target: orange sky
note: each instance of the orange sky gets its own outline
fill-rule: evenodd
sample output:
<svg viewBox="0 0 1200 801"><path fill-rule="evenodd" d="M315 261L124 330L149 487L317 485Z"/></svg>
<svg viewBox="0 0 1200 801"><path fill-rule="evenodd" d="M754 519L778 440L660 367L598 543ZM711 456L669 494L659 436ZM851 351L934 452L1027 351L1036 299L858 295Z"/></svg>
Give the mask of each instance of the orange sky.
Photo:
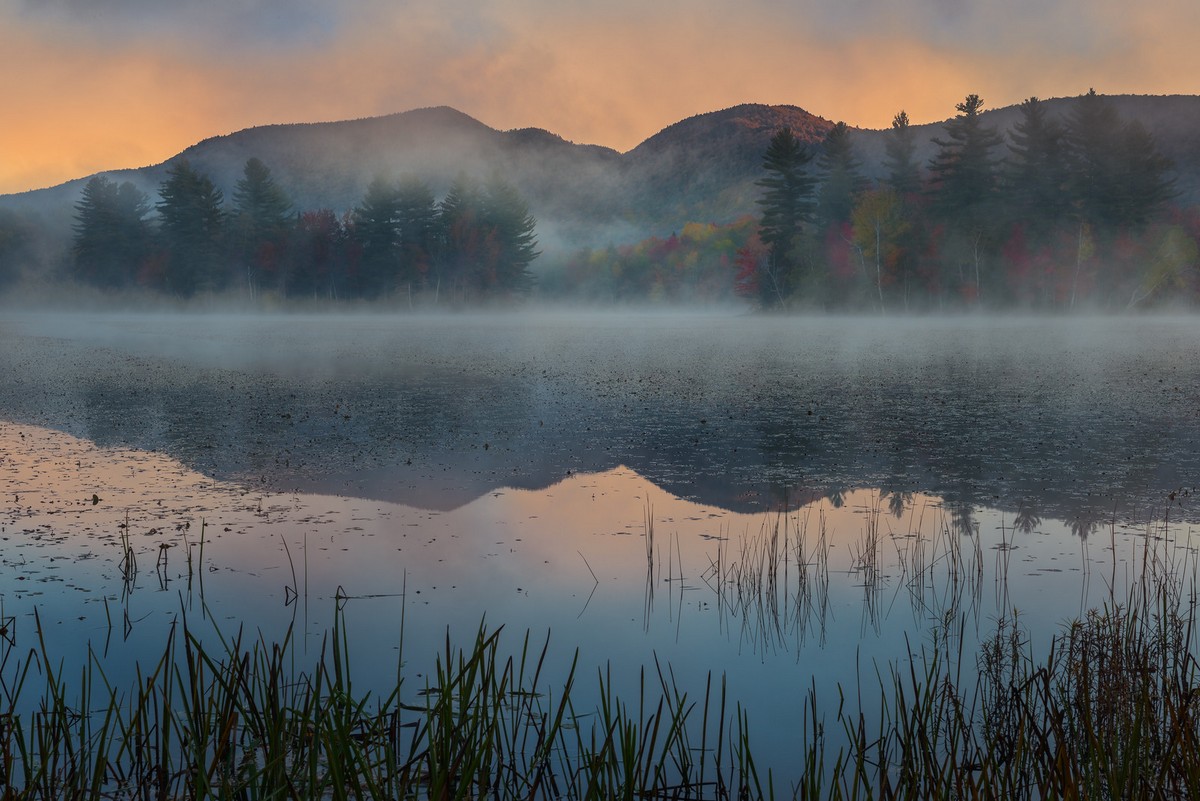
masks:
<svg viewBox="0 0 1200 801"><path fill-rule="evenodd" d="M203 138L260 124L356 118L433 105L451 105L496 128L538 126L572 139L627 150L673 121L744 102L788 103L862 127L884 127L901 107L918 123L945 119L966 93L977 92L993 108L1029 97L1076 95L1094 86L1101 93L1200 94L1200 4L1190 0L1143 0L1139 6L1112 0L799 0L786 4L765 0L663 0L647 10L639 0L569 3L546 0L480 0L469 9L429 0L216 0L160 4L142 0L0 0L0 77L4 107L0 123L0 192L24 191L105 170L158 163Z"/></svg>

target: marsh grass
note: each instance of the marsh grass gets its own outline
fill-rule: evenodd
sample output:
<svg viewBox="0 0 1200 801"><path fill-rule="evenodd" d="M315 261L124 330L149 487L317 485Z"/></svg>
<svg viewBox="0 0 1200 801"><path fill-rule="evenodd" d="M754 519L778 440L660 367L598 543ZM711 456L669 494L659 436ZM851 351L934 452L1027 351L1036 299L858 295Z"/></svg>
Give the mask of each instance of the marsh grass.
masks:
<svg viewBox="0 0 1200 801"><path fill-rule="evenodd" d="M448 633L440 654L419 656L435 664L421 687L409 683L402 632L394 686L365 690L355 684L343 592L319 655L305 664L288 631L279 641L194 626L185 614L167 632L161 653L116 682L90 649L84 664L69 671L55 657L35 615L33 645L21 651L13 622L0 642L0 800L99 799L686 799L1179 799L1200 797L1200 669L1196 643L1197 567L1191 544L1173 540L1168 529L1150 526L1133 547L1138 558L1125 584L1117 586L1115 542L1107 601L1065 624L1051 643L1034 643L1018 611L1002 614L976 650L965 645L977 615L966 607L982 586L980 545L948 524L931 539L896 539L898 590L941 621L927 642L908 645L907 652L819 695L816 682L777 702L797 708L789 765L762 765L755 756L752 721L721 674L708 674L701 687L684 687L669 663L643 667L632 691L623 666L605 665L589 677L574 658L562 675L548 675L549 637L538 645L528 632L514 649L502 631L480 627L462 647ZM819 625L828 596L830 548L823 518L793 517L786 511L731 549L723 537L705 578L724 603L765 638L778 635L780 627ZM857 557L860 576L877 576L884 534L869 513Z"/></svg>
<svg viewBox="0 0 1200 801"><path fill-rule="evenodd" d="M698 701L678 686L669 665L642 674L636 699L618 698L611 666L596 674L596 709L577 713L573 699L580 679L576 663L554 681L543 674L550 639L536 649L527 634L516 655L504 656L500 632L480 628L469 647L455 648L448 634L427 685L412 692L401 678L383 695L355 689L344 614L340 609L319 656L306 670L297 670L291 631L279 642L247 639L242 631L227 639L214 630L203 640L185 619L170 628L162 654L123 685L112 682L94 652L76 676L68 677L54 659L37 622L37 646L21 659L10 646L1 654L3 710L0 724L0 799L203 799L732 798L763 795L770 782L758 776L749 743L749 722L740 706L730 718L724 681L709 677Z"/></svg>

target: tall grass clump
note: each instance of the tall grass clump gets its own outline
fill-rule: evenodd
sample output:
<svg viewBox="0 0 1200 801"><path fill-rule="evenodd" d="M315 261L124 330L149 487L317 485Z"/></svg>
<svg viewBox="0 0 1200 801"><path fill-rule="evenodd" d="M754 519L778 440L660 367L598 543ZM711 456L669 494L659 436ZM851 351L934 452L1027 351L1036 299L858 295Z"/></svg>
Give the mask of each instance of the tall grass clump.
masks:
<svg viewBox="0 0 1200 801"><path fill-rule="evenodd" d="M504 656L498 631L479 630L471 646L456 649L448 638L426 685L411 692L402 680L382 694L356 690L343 615L340 611L319 655L307 669L299 671L290 631L279 643L236 636L205 641L184 622L171 627L162 654L123 685L112 681L95 652L70 680L57 666L38 628L38 645L18 660L10 646L0 660L0 800L65 799L492 799L727 798L762 797L770 779L758 775L749 746L749 726L740 707L727 719L725 683L714 689L711 676L698 701L679 688L669 667L644 675L636 700L617 698L610 668L599 672L597 707L577 711L572 698L580 681L576 664L553 682L543 673L548 644L532 649L528 634L516 655Z"/></svg>

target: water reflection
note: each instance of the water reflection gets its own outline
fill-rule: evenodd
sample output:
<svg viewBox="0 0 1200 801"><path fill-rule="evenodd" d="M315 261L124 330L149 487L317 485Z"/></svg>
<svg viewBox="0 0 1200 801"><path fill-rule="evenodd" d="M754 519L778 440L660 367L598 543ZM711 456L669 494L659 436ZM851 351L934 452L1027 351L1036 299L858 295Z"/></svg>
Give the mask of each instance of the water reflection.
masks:
<svg viewBox="0 0 1200 801"><path fill-rule="evenodd" d="M243 626L270 641L294 626L300 651L315 654L322 648L335 603L344 610L364 687L394 681L401 633L405 674L417 682L448 635L472 638L481 620L517 631L550 632L558 646L545 669L554 676L578 647L584 666L616 665L618 688L635 694L640 668L668 662L683 687L702 682L709 671L723 674L757 726L765 760L786 766L798 745L788 736L809 685L826 691L859 671L903 661L911 650L951 632L967 648L1016 605L1038 613L1024 618L1031 641L1047 642L1059 625L1107 599L1110 588L1139 575L1147 560L1171 556L1171 570L1187 570L1194 552L1188 527L1125 527L1106 522L1109 548L1081 549L1077 523L976 507L921 493L855 489L830 497L793 497L769 511L735 512L672 495L627 467L572 475L540 490L499 488L449 512L351 497L271 492L236 482L215 481L160 453L108 448L47 429L0 423L0 477L8 490L0 530L0 611L13 649L28 649L33 644L35 611L51 650L69 666L81 664L91 647L115 675L131 675L139 656L159 653L164 633L178 619L209 620L226 632ZM126 570L130 551L138 569Z"/></svg>
<svg viewBox="0 0 1200 801"><path fill-rule="evenodd" d="M210 476L256 483L265 489L353 495L448 511L503 487L546 488L570 474L629 467L674 495L741 512L775 508L786 498L824 496L835 506L856 489L881 488L900 505L914 492L937 496L965 511L983 505L1041 518L1076 520L1082 535L1109 521L1196 516L1190 497L1200 468L1200 370L1179 355L1200 349L1200 323L1192 320L1022 321L896 321L877 328L863 321L573 316L520 318L228 318L13 318L0 357L0 369L19 378L0 387L0 416L75 433L102 444L157 449ZM956 527L972 526L960 513Z"/></svg>

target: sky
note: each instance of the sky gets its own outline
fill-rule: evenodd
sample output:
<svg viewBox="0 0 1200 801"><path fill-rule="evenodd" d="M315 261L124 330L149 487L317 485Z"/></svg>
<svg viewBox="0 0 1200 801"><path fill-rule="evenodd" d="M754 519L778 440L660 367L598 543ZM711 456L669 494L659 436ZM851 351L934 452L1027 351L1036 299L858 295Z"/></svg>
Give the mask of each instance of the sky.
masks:
<svg viewBox="0 0 1200 801"><path fill-rule="evenodd" d="M917 124L947 119L967 93L978 93L990 109L1037 97L1075 96L1093 87L1102 94L1200 94L1200 4L1194 0L794 0L355 0L0 0L0 194L38 188L107 170L156 164L204 138L264 124L359 118L448 104L498 129L540 126L575 142L602 144L625 152L674 121L746 102L796 105L823 117L869 128L885 128L900 108Z"/></svg>

